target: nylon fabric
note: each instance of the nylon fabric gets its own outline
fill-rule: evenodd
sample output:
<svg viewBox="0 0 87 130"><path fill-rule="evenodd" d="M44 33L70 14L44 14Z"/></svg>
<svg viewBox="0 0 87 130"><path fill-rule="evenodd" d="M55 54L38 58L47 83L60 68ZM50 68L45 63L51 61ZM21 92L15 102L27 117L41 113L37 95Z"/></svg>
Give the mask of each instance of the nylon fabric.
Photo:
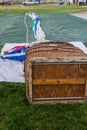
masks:
<svg viewBox="0 0 87 130"><path fill-rule="evenodd" d="M47 39L51 41L62 41L66 42L71 41L82 41L83 43L87 43L87 35L86 37L87 31L87 27L86 29L87 24L87 20L82 19L78 17L73 16L69 14L39 14L40 19L41 23L41 26L46 36L46 40ZM26 29L24 23L24 16L26 15L0 15L0 45L4 45L6 43L26 43ZM29 32L28 35L29 43L30 43L36 40L35 39L32 32L32 22L30 18L28 16L26 20L28 27Z"/></svg>

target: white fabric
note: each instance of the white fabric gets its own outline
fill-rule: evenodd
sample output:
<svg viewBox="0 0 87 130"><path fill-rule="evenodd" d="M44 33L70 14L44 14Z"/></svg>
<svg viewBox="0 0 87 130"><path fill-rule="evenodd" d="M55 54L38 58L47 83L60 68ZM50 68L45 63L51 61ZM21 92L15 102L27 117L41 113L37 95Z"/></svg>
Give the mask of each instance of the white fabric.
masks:
<svg viewBox="0 0 87 130"><path fill-rule="evenodd" d="M32 18L33 22L34 21L32 29L33 29L34 36L37 40L39 42L48 41L44 38L46 37L45 34L42 29L40 25L40 21L38 15L34 14L36 13L29 12L25 14ZM24 22L26 27L27 30L29 28L27 28L26 19L26 17ZM36 25L36 20L38 17L37 23ZM29 35L27 34L27 37ZM27 31L28 34L28 31L28 30ZM29 38L27 38L27 39L28 39Z"/></svg>
<svg viewBox="0 0 87 130"><path fill-rule="evenodd" d="M24 83L25 82L23 68L24 70L24 63L22 62L11 60L5 59L1 59L0 57L0 82L3 81L7 82L11 82Z"/></svg>
<svg viewBox="0 0 87 130"><path fill-rule="evenodd" d="M75 42L68 42L71 44L76 47L77 47L81 50L86 54L87 54L87 49L83 43L79 41Z"/></svg>
<svg viewBox="0 0 87 130"><path fill-rule="evenodd" d="M29 43L5 43L5 44L1 51L1 55L5 54L4 53L4 51L10 50L12 48L16 46L23 46L23 45L27 47L28 45L29 47Z"/></svg>
<svg viewBox="0 0 87 130"><path fill-rule="evenodd" d="M87 20L87 12L83 13L85 12L80 12L82 13L77 13L69 14L80 18Z"/></svg>
<svg viewBox="0 0 87 130"><path fill-rule="evenodd" d="M42 29L40 25L40 21L38 21L37 29L35 38L39 41L45 41L46 39L45 38L45 34Z"/></svg>
<svg viewBox="0 0 87 130"><path fill-rule="evenodd" d="M3 81L7 82L11 82L24 83L25 82L24 75L24 71L23 73L24 67L24 63L19 61L12 60L6 59L1 59L0 57L0 82ZM26 47L29 46L29 43L6 43L2 49L1 52L1 57L4 53L4 51L10 50L12 48L16 46L18 46L25 45Z"/></svg>

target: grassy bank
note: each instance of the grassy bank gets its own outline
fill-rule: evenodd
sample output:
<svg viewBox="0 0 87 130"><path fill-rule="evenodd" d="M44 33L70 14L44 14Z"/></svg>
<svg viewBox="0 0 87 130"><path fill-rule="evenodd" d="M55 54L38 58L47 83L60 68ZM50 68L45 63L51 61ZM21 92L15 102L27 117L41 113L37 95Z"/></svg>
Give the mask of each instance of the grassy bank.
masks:
<svg viewBox="0 0 87 130"><path fill-rule="evenodd" d="M43 13L41 14L46 13L44 14L53 13L69 13L83 11L87 11L87 6L74 6L76 5L72 6L64 5L66 6L60 6L57 4L44 4L38 5L34 6L36 5L30 6L24 6L21 4L22 5L18 5L4 6L0 6L0 14L23 14L30 11L32 12L39 13Z"/></svg>

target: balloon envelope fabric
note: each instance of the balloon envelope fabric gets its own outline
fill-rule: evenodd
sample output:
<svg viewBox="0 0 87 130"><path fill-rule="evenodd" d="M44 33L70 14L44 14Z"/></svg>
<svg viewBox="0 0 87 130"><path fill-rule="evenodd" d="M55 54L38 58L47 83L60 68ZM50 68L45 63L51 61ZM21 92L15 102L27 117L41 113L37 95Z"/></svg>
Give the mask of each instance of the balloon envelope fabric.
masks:
<svg viewBox="0 0 87 130"><path fill-rule="evenodd" d="M46 36L46 39L52 41L62 41L66 42L75 41L82 41L80 42L86 43L87 41L87 35L86 37L87 31L86 27L87 25L87 20L77 17L64 13L66 14L36 14L39 16L41 24L42 29ZM26 28L24 24L24 19L25 15L17 15L13 14L15 15L0 15L0 44L3 45L6 43L25 43L26 41ZM35 39L35 38L32 31L32 22L31 18L27 17L26 20L28 28L28 35L29 43L36 40Z"/></svg>

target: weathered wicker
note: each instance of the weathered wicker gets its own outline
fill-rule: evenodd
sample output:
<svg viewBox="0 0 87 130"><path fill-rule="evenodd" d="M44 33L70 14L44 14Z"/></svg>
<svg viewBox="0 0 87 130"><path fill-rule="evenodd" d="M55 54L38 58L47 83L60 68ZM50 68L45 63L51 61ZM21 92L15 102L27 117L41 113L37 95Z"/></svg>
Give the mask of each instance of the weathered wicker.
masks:
<svg viewBox="0 0 87 130"><path fill-rule="evenodd" d="M60 42L43 42L45 43L40 43L36 44L31 47L29 47L27 54L26 52L25 66L24 64L26 87L26 96L29 102L32 103L48 103L67 102L82 102L86 100L87 94L87 87L86 83L87 77L87 54L84 53L79 49L68 43Z"/></svg>

